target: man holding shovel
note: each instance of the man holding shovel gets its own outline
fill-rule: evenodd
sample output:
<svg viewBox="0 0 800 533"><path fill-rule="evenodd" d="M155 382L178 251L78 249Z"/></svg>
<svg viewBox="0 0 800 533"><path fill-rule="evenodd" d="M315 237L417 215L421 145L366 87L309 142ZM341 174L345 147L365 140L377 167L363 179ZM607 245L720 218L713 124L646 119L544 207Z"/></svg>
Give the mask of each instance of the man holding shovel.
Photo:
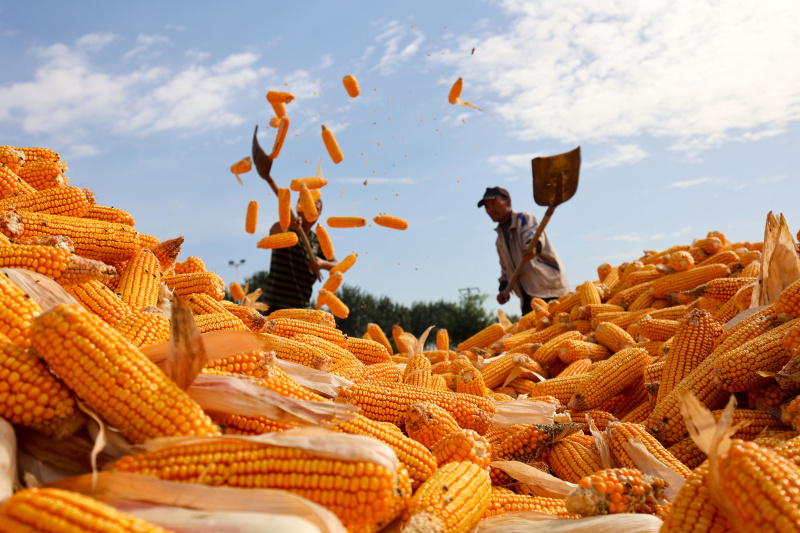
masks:
<svg viewBox="0 0 800 533"><path fill-rule="evenodd" d="M499 279L500 284L497 299L499 304L505 304L509 299L508 284L535 234L539 225L537 218L530 213L514 211L511 206L511 199L507 190L500 187L488 187L477 205L484 208L491 219L498 224L495 229L498 234L496 244L502 273ZM531 300L538 297L546 301L555 299L569 292L569 283L564 267L545 231L540 233L534 257L525 264L521 270L516 285L511 288L521 300L521 307L523 315L531 310Z"/></svg>

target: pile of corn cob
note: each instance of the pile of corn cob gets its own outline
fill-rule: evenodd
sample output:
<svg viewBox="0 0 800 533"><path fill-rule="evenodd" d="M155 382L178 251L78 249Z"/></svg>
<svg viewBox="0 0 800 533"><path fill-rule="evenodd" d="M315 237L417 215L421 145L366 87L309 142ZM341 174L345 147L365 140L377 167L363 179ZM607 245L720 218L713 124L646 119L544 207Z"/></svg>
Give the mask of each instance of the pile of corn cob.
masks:
<svg viewBox="0 0 800 533"><path fill-rule="evenodd" d="M63 161L51 150L2 146L0 156L0 267L34 271L57 282L76 303L44 306L6 275L0 276L0 416L12 424L23 451L49 441L54 448L86 450L88 413L117 432L117 450L98 457L109 475L205 486L217 491L281 489L327 508L348 531L487 531L498 517L542 513L566 520L609 514L623 530L627 513L651 514L664 531L721 531L757 520L762 530L800 530L800 387L795 369L800 363L800 280L787 287L773 303L753 312L749 305L761 264L761 243L729 242L720 232L616 266L600 265L597 276L555 302L533 301L533 310L514 324L504 318L453 348L444 329L436 331L436 350L396 326L391 331L398 354L379 325L371 325L363 338L347 337L338 330L330 314L321 310L284 310L267 315L225 299L224 283L195 256L178 262L181 239L163 241L136 231L129 213L98 205L89 191L68 186ZM200 334L223 331L258 339L258 348L231 354L209 350L202 375L241 381L305 406L359 406L359 414L332 420L310 433L303 419L205 408L155 364L152 354L172 337L169 303L188 305ZM0 529L34 531L80 530L115 531L164 531L102 501L102 491L67 477L92 470L71 465L63 479L47 486L17 490L0 508ZM733 426L732 441L690 438L683 402L689 392L722 422ZM721 411L732 393L740 400L737 410ZM161 488L125 498L151 501ZM59 459L38 459L58 468Z"/></svg>

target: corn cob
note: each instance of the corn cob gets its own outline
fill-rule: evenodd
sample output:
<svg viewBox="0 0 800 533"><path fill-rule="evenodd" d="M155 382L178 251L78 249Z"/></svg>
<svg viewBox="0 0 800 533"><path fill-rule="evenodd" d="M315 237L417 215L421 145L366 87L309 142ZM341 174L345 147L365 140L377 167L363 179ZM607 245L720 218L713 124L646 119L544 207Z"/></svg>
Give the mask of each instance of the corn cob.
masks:
<svg viewBox="0 0 800 533"><path fill-rule="evenodd" d="M723 533L733 529L731 525L719 511L711 496L711 490L709 480L709 464L707 460L691 473L673 501L665 518L661 531L665 533L679 532L704 533Z"/></svg>
<svg viewBox="0 0 800 533"><path fill-rule="evenodd" d="M188 304L194 315L206 315L210 313L227 313L228 309L223 303L202 292L197 292L181 299ZM239 291L243 288L239 287Z"/></svg>
<svg viewBox="0 0 800 533"><path fill-rule="evenodd" d="M337 515L348 526L365 525L383 519L390 506L395 485L395 472L379 463L349 461L330 458L297 448L276 446L235 439L214 439L213 441L167 447L156 451L124 456L113 464L114 471L153 475L163 480L221 486L264 488L279 488L292 492L326 507ZM177 459L183 466L179 469L170 465Z"/></svg>
<svg viewBox="0 0 800 533"><path fill-rule="evenodd" d="M364 415L374 420L385 421L399 424L408 406L420 402L433 403L447 410L462 428L474 430L480 434L485 433L495 410L489 399L472 395L464 395L446 391L434 390L402 384L390 386L365 383L340 389L337 401L360 406Z"/></svg>
<svg viewBox="0 0 800 533"><path fill-rule="evenodd" d="M622 467L634 469L639 468L624 449L624 445L637 437L652 455L668 467L685 478L690 474L691 470L674 456L659 442L649 433L643 425L611 421L605 433L616 463Z"/></svg>
<svg viewBox="0 0 800 533"><path fill-rule="evenodd" d="M662 372L657 399L659 401L675 388L680 381L685 377L712 352L714 341L722 334L722 326L712 319L708 312L696 309L687 314L680 322L665 360L665 366Z"/></svg>
<svg viewBox="0 0 800 533"><path fill-rule="evenodd" d="M34 271L53 279L59 279L68 268L73 256L67 251L59 247L38 245L39 244L10 244L0 244L0 268L21 268Z"/></svg>
<svg viewBox="0 0 800 533"><path fill-rule="evenodd" d="M358 83L355 77L351 75L347 75L343 77L343 84L345 88L348 95L352 98L356 98L360 93L360 88Z"/></svg>
<svg viewBox="0 0 800 533"><path fill-rule="evenodd" d="M568 364L566 368L560 372L554 377L562 378L579 375L583 375L588 373L592 367L593 363L589 358L575 360Z"/></svg>
<svg viewBox="0 0 800 533"><path fill-rule="evenodd" d="M329 235L327 231L324 226L318 225L316 233L317 235L321 250L326 259L331 260L334 256L334 249Z"/></svg>
<svg viewBox="0 0 800 533"><path fill-rule="evenodd" d="M374 421L359 414L355 419L334 426L332 430L344 433L370 436L383 442L395 451L399 460L407 469L414 491L437 470L437 461L433 454L424 446L415 440L404 435L397 426L389 423Z"/></svg>
<svg viewBox="0 0 800 533"><path fill-rule="evenodd" d="M248 204L246 215L245 226L245 231L250 234L255 233L257 227L258 209L258 202L252 199Z"/></svg>
<svg viewBox="0 0 800 533"><path fill-rule="evenodd" d="M400 230L404 230L408 228L408 221L399 217L382 214L380 214L373 219L376 224L380 226L386 227L390 229Z"/></svg>
<svg viewBox="0 0 800 533"><path fill-rule="evenodd" d="M160 239L154 236L141 233L139 233L138 237L138 241L139 247L144 248L152 249L156 246L161 243Z"/></svg>
<svg viewBox="0 0 800 533"><path fill-rule="evenodd" d="M579 384L585 379L586 375L574 375L566 377L557 377L536 383L528 379L521 378L517 378L508 385L519 394L526 394L530 397L547 396L551 396L555 398L562 404L567 404L575 393Z"/></svg>
<svg viewBox="0 0 800 533"><path fill-rule="evenodd" d="M235 300L240 301L244 299L245 295L244 291L240 284L236 282L231 282L229 285L229 289L232 299Z"/></svg>
<svg viewBox="0 0 800 533"><path fill-rule="evenodd" d="M646 267L640 270L633 272L628 275L627 279L631 286L636 286L643 283L651 282L664 276L665 274L658 270L653 265L651 269Z"/></svg>
<svg viewBox="0 0 800 533"><path fill-rule="evenodd" d="M313 334L307 334L297 333L293 339L316 348L330 357L332 362L328 372L344 377L356 383L364 382L365 376L365 365L360 361L350 352L340 344L332 342Z"/></svg>
<svg viewBox="0 0 800 533"><path fill-rule="evenodd" d="M605 303L622 306L626 310L643 292L648 292L656 281L662 281L666 277L662 277L657 280L642 283L619 291Z"/></svg>
<svg viewBox="0 0 800 533"><path fill-rule="evenodd" d="M631 347L637 342L623 329L619 325L609 322L602 322L595 330L595 338L597 342L605 346L613 352L617 352L623 349Z"/></svg>
<svg viewBox="0 0 800 533"><path fill-rule="evenodd" d="M356 253L352 253L347 256L341 261L333 267L331 268L329 272L331 276L338 272L343 274L352 267L355 263L357 259L358 255Z"/></svg>
<svg viewBox="0 0 800 533"><path fill-rule="evenodd" d="M579 411L567 411L575 422L585 423L587 428L589 427L589 419L592 420L600 431L604 431L610 422L617 422L619 421L615 415L609 412L598 409L589 409L591 410Z"/></svg>
<svg viewBox="0 0 800 533"><path fill-rule="evenodd" d="M733 392L744 391L769 382L770 378L762 377L756 373L760 370L778 371L789 361L790 356L783 351L782 344L783 337L800 320L796 318L718 356L714 370L715 378L724 389Z"/></svg>
<svg viewBox="0 0 800 533"><path fill-rule="evenodd" d="M10 532L42 533L60 531L90 531L98 533L168 533L167 530L136 517L117 510L111 506L79 493L55 488L40 487L22 490L9 499L0 509L0 530Z"/></svg>
<svg viewBox="0 0 800 533"><path fill-rule="evenodd" d="M272 151L269 157L273 159L277 158L279 155L287 134L290 123L290 119L285 116L281 116L277 132Z"/></svg>
<svg viewBox="0 0 800 533"><path fill-rule="evenodd" d="M463 84L463 80L460 76L453 85L449 93L448 98L448 102L451 104L456 104L460 96L462 90Z"/></svg>
<svg viewBox="0 0 800 533"><path fill-rule="evenodd" d="M278 358L306 366L314 369L327 371L332 366L332 358L319 349L303 342L279 335L275 335L268 333L262 333L264 339L269 349L275 351Z"/></svg>
<svg viewBox="0 0 800 533"><path fill-rule="evenodd" d="M261 249L277 249L293 247L299 243L297 234L294 232L285 232L271 235L264 237L257 242L257 247Z"/></svg>
<svg viewBox="0 0 800 533"><path fill-rule="evenodd" d="M286 104L290 103L295 99L294 95L288 92L280 91L268 91L266 97L267 101L271 104L280 103Z"/></svg>
<svg viewBox="0 0 800 533"><path fill-rule="evenodd" d="M63 173L67 168L65 163L59 160L45 159L26 159L25 164L23 164L18 173L19 177L36 190L43 190L53 188L66 186L69 180Z"/></svg>
<svg viewBox="0 0 800 533"><path fill-rule="evenodd" d="M732 250L724 250L709 256L696 264L696 268L702 267L707 265L716 264L723 264L732 267L738 264L738 254Z"/></svg>
<svg viewBox="0 0 800 533"><path fill-rule="evenodd" d="M154 306L158 303L159 288L163 275L160 263L153 252L147 249L141 249L127 263L125 269L121 272L116 291L122 301L129 305L133 310L137 311L149 306Z"/></svg>
<svg viewBox="0 0 800 533"><path fill-rule="evenodd" d="M583 336L580 332L574 331L567 331L553 337L545 342L535 353L531 358L537 362L552 375L557 374L553 370L561 366L560 349L563 342L570 340L582 340Z"/></svg>
<svg viewBox="0 0 800 533"><path fill-rule="evenodd" d="M522 355L509 353L498 358L492 361L480 370L486 388L493 389L503 384L512 370L519 367L523 368L527 367L530 361L526 356Z"/></svg>
<svg viewBox="0 0 800 533"><path fill-rule="evenodd" d="M14 209L77 217L83 217L90 208L89 202L83 189L67 186L33 192L28 194L21 194L0 200L0 210Z"/></svg>
<svg viewBox="0 0 800 533"><path fill-rule="evenodd" d="M568 338L560 343L558 347L558 358L565 363L570 364L580 360L587 359L591 361L598 361L606 359L610 357L612 353L605 345L583 341L582 339Z"/></svg>
<svg viewBox="0 0 800 533"><path fill-rule="evenodd" d="M324 125L322 125L322 138L326 149L334 164L340 163L343 159L343 154L332 132Z"/></svg>
<svg viewBox="0 0 800 533"><path fill-rule="evenodd" d="M486 387L481 373L477 370L473 368L464 368L456 376L456 392L463 394L470 394L478 396L487 396L487 387Z"/></svg>
<svg viewBox="0 0 800 533"><path fill-rule="evenodd" d="M655 281L651 288L652 294L657 298L663 298L667 293L681 292L690 290L714 279L726 277L731 274L731 268L727 265L718 263L701 266L697 266L689 270L668 275Z"/></svg>
<svg viewBox="0 0 800 533"><path fill-rule="evenodd" d="M403 382L412 385L423 387L430 387L431 379L431 362L427 357L421 354L415 354L409 358L403 373Z"/></svg>
<svg viewBox="0 0 800 533"><path fill-rule="evenodd" d="M169 239L159 243L149 248L155 255L161 266L162 271L172 273L174 269L175 262L181 250L181 247L184 241L184 237L176 237L178 238Z"/></svg>
<svg viewBox="0 0 800 533"><path fill-rule="evenodd" d="M554 423L552 424L519 424L510 428L510 435L492 448L492 456L493 460L519 461L525 463L539 460L552 446L552 444L572 434L580 432L585 424L575 423L562 424ZM492 469L492 476L495 484L503 484L496 481L506 476L498 470Z"/></svg>
<svg viewBox="0 0 800 533"><path fill-rule="evenodd" d="M569 409L585 410L594 408L620 393L626 388L641 380L643 376L644 369L650 362L650 358L645 349L632 347L620 351L607 360L600 362L585 378L577 387L568 405Z"/></svg>
<svg viewBox="0 0 800 533"><path fill-rule="evenodd" d="M456 462L443 465L415 492L404 515L405 525L403 531L410 533L416 533L424 531L440 531L444 533L456 533L470 530L480 520L491 500L491 488L489 476L480 466L469 462Z"/></svg>
<svg viewBox="0 0 800 533"><path fill-rule="evenodd" d="M151 308L138 311L133 311L113 324L113 328L135 346L140 347L168 341L170 334L170 324L168 319L162 313L150 312Z"/></svg>
<svg viewBox="0 0 800 533"><path fill-rule="evenodd" d="M204 262L200 258L193 256L189 256L185 261L176 263L174 275L205 272L207 271Z"/></svg>
<svg viewBox="0 0 800 533"><path fill-rule="evenodd" d="M269 319L287 319L298 320L325 327L335 328L336 326L334 318L329 312L321 310L303 309L282 309L270 313L267 317Z"/></svg>
<svg viewBox="0 0 800 533"><path fill-rule="evenodd" d="M323 284L322 288L332 293L335 293L343 282L343 274L340 272L336 272L329 276L328 280Z"/></svg>
<svg viewBox="0 0 800 533"><path fill-rule="evenodd" d="M652 514L656 514L656 506L663 503L663 491L667 484L664 480L647 475L637 470L626 468L617 468L600 471L581 479L578 484L579 488L568 495L566 499L566 507L568 512L589 516L627 512L636 512Z"/></svg>
<svg viewBox="0 0 800 533"><path fill-rule="evenodd" d="M220 313L209 313L196 316L195 321L199 331L201 334L216 331L249 331L249 328L237 317L227 311Z"/></svg>
<svg viewBox="0 0 800 533"><path fill-rule="evenodd" d="M723 302L728 300L735 295L738 290L755 282L755 278L737 278L729 277L727 278L717 278L683 293L692 297L698 297L702 296Z"/></svg>
<svg viewBox="0 0 800 533"><path fill-rule="evenodd" d="M218 275L212 272L190 272L192 273L165 275L162 279L173 292L175 296L184 297L197 293L205 293L219 301L225 297L225 287L224 283Z"/></svg>
<svg viewBox="0 0 800 533"><path fill-rule="evenodd" d="M645 338L654 341L665 341L674 335L678 328L679 321L666 319L656 319L646 316L638 322L641 335Z"/></svg>
<svg viewBox="0 0 800 533"><path fill-rule="evenodd" d="M319 323L314 323L291 318L270 318L264 328L264 332L287 338L294 338L298 335L312 335L332 343L346 350L347 345L347 341L343 333L338 329Z"/></svg>
<svg viewBox="0 0 800 533"><path fill-rule="evenodd" d="M85 309L97 315L109 324L113 325L120 320L133 312L129 305L124 302L119 296L109 289L98 280L91 280L85 282L73 284L67 284L63 286Z"/></svg>
<svg viewBox="0 0 800 533"><path fill-rule="evenodd" d="M364 373L364 381L366 382L396 384L402 382L402 375L399 369L395 363L391 361L387 361L387 362L371 364L366 366Z"/></svg>
<svg viewBox="0 0 800 533"><path fill-rule="evenodd" d="M24 151L6 145L4 146L0 146L0 169L4 166L16 174L23 164L24 164L26 156Z"/></svg>
<svg viewBox="0 0 800 533"><path fill-rule="evenodd" d="M31 326L31 342L36 351L76 394L128 438L135 442L142 442L148 438L171 435L212 435L220 432L197 404L159 369L112 328L99 318L74 306L59 305L35 318ZM163 403L168 409L159 408Z"/></svg>
<svg viewBox="0 0 800 533"><path fill-rule="evenodd" d="M324 305L328 307L333 314L340 319L346 319L349 315L349 307L332 292L322 288L318 291L317 307Z"/></svg>
<svg viewBox="0 0 800 533"><path fill-rule="evenodd" d="M332 216L327 219L327 225L332 228L349 228L362 227L366 225L366 219L362 217L348 216Z"/></svg>
<svg viewBox="0 0 800 533"><path fill-rule="evenodd" d="M517 494L507 488L492 486L491 491L491 500L484 513L481 518L505 514L506 512L535 511L542 513L559 516L565 518L578 518L578 515L570 515L566 510L565 504L563 499Z"/></svg>
<svg viewBox="0 0 800 533"><path fill-rule="evenodd" d="M18 211L12 214L6 210L0 229L7 236L13 238L23 238L64 235L73 240L75 253L86 258L111 263L128 260L141 248L138 241L138 233L132 227L122 224L115 224L94 220L88 220L74 217L37 212ZM12 230L13 222L19 222L21 231Z"/></svg>
<svg viewBox="0 0 800 533"><path fill-rule="evenodd" d="M630 312L637 311L650 308L656 301L656 298L648 292L643 292L635 299L629 305L627 310Z"/></svg>
<svg viewBox="0 0 800 533"><path fill-rule="evenodd" d="M626 423L643 424L653 410L653 404L649 402L644 402L629 410L621 417L620 421Z"/></svg>
<svg viewBox="0 0 800 533"><path fill-rule="evenodd" d="M92 205L81 215L74 215L87 219L104 221L110 223L125 224L123 225L134 226L135 224L135 219L131 214L124 210L108 206Z"/></svg>
<svg viewBox="0 0 800 533"><path fill-rule="evenodd" d="M391 357L394 353L393 348L387 337L383 331L378 324L373 323L369 323L367 329L371 339L382 344L387 350Z"/></svg>
<svg viewBox="0 0 800 533"><path fill-rule="evenodd" d="M260 332L266 324L266 318L259 312L255 309L239 305L224 300L220 302L227 311L240 319L251 331Z"/></svg>
<svg viewBox="0 0 800 533"><path fill-rule="evenodd" d="M486 438L471 430L459 429L441 438L430 449L436 459L438 467L446 463L467 461L475 464L488 471L492 455L492 446Z"/></svg>
<svg viewBox="0 0 800 533"><path fill-rule="evenodd" d="M10 280L4 272L0 277L0 331L9 341L18 346L25 348L30 345L29 332L32 319L43 311L38 303L28 297L25 292Z"/></svg>
<svg viewBox="0 0 800 533"><path fill-rule="evenodd" d="M391 361L391 356L386 349L384 345L375 341L353 337L346 337L347 349L366 365L370 365L378 363L385 363Z"/></svg>
<svg viewBox="0 0 800 533"><path fill-rule="evenodd" d="M430 449L440 440L448 435L461 429L458 423L447 410L432 403L416 403L408 406L403 419L405 431L408 436Z"/></svg>
<svg viewBox="0 0 800 533"><path fill-rule="evenodd" d="M43 362L26 350L6 340L1 340L0 348L0 415L14 425L28 426L57 439L65 438L77 430L84 423L84 418L78 410L73 394L64 383L54 376Z"/></svg>
<svg viewBox="0 0 800 533"><path fill-rule="evenodd" d="M458 352L463 351L473 347L482 348L486 348L506 334L503 326L497 322L485 328L467 339L458 345L456 349Z"/></svg>
<svg viewBox="0 0 800 533"><path fill-rule="evenodd" d="M262 351L254 351L246 353L237 354L221 359L210 361L205 368L214 369L218 369L230 373L240 373L252 376L254 371L259 367L259 363L267 357L267 353Z"/></svg>
<svg viewBox="0 0 800 533"><path fill-rule="evenodd" d="M589 476L603 469L599 454L594 450L591 444L587 445L579 438L580 434L573 434L554 444L548 455L548 463L558 478L577 484L583 477Z"/></svg>

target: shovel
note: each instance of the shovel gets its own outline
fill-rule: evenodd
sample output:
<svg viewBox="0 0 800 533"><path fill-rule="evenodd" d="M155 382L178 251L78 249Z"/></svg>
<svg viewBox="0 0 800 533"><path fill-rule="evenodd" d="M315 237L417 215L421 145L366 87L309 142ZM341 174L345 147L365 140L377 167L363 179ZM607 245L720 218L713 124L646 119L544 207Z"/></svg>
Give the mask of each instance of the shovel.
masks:
<svg viewBox="0 0 800 533"><path fill-rule="evenodd" d="M507 297L514 288L522 271L535 256L535 248L556 207L572 198L577 189L581 159L580 146L570 152L548 157L537 157L532 160L533 192L535 202L541 206L549 206L534 235L502 294Z"/></svg>
<svg viewBox="0 0 800 533"><path fill-rule="evenodd" d="M257 137L258 126L256 125L253 138L252 149L252 160L260 177L266 181L278 198L278 187L270 174L273 159L263 151L258 142ZM312 249L307 236L304 231L298 231L299 238L306 251L310 261L316 263L317 259ZM299 219L292 208L290 212L292 223L297 223ZM322 280L319 271L316 271L317 280Z"/></svg>

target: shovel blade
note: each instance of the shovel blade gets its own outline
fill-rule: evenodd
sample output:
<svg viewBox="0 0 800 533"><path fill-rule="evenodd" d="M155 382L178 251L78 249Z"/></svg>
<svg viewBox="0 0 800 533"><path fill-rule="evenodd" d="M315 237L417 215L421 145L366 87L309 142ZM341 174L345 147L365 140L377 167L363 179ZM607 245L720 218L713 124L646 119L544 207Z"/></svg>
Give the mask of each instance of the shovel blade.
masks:
<svg viewBox="0 0 800 533"><path fill-rule="evenodd" d="M553 156L533 158L532 163L534 201L541 206L556 206L568 200L573 196L577 189L581 159L580 146L571 151Z"/></svg>
<svg viewBox="0 0 800 533"><path fill-rule="evenodd" d="M252 160L260 177L265 180L269 181L268 178L270 174L273 159L263 151L257 139L258 126L256 125L253 137L252 148Z"/></svg>

